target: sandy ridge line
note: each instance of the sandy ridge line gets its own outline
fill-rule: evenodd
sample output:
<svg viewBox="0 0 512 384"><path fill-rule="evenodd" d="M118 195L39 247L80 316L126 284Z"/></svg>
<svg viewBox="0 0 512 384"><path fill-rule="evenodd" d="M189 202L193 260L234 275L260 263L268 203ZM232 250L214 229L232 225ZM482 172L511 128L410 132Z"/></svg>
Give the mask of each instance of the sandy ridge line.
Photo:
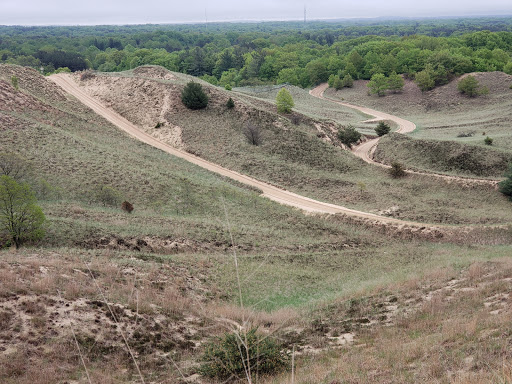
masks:
<svg viewBox="0 0 512 384"><path fill-rule="evenodd" d="M126 119L112 110L106 107L97 100L85 93L68 74L57 74L48 77L66 92L72 95L95 112L134 138L147 144L213 172L259 189L263 192L263 196L271 200L309 212L332 214L341 214L370 220L381 223L394 224L423 228L437 228L444 227L444 225L426 225L426 224L386 217L316 200L293 193L220 166L181 150L177 149L158 140L142 131Z"/></svg>
<svg viewBox="0 0 512 384"><path fill-rule="evenodd" d="M327 83L324 83L309 91L310 95L322 99L327 100L340 105L357 110L364 113L376 117L367 121L373 121L386 120L393 121L398 125L398 129L394 132L404 134L412 132L416 129L416 125L412 122L393 115L367 108L358 106L350 103L340 101L324 96L325 90L329 87ZM367 141L351 149L353 154L370 164L389 169L392 166L378 162L373 159L373 154L381 138L379 137ZM468 177L447 175L430 172L426 172L407 170L406 173L421 175L425 175L451 181L478 184L490 185L496 188L499 180L481 179Z"/></svg>

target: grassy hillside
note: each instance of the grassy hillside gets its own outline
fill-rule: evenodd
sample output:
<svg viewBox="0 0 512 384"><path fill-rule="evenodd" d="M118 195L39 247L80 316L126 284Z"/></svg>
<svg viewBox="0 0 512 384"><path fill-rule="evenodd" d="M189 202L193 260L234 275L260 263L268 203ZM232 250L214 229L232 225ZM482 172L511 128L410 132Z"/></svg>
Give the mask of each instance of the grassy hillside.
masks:
<svg viewBox="0 0 512 384"><path fill-rule="evenodd" d="M367 211L382 212L394 206L400 206L396 213L401 218L418 221L459 224L508 222L509 202L491 188L441 183L437 180L421 176L408 177L398 181L390 179L386 171L366 164L338 146L335 133L340 125L366 118L327 101L316 100L303 92L292 88L298 101L296 111L304 112L299 125L292 124L289 116L277 115L274 104L266 98L231 92L203 83L210 97L210 105L205 110L193 111L186 109L179 100L182 86L192 78L156 67L144 67L136 70L114 74L97 74L94 78L79 82L87 91L154 136L229 168L318 199ZM249 144L243 133L248 121L261 129L262 143L258 146ZM235 100L235 110L228 110L224 105L230 96ZM468 210L466 202L477 199L482 203ZM324 109L331 111L325 120L311 119L321 115ZM161 127L155 128L158 122L163 123Z"/></svg>
<svg viewBox="0 0 512 384"><path fill-rule="evenodd" d="M374 228L350 222L345 218L308 215L261 198L257 193L129 138L33 70L12 66L0 66L0 148L28 158L34 170L30 183L35 187L48 220L47 235L41 242L18 251L0 250L0 382L10 384L51 384L65 380L71 383L87 383L86 368L92 382L109 383L140 382L137 366L146 382L211 382L197 373L205 343L246 320L265 334L302 353L327 351L337 345L333 324L348 316L353 340L359 345L384 323L381 314L346 312L338 303L374 296L375 291L397 292L399 304L413 324L423 312L407 312L405 293L396 286L405 279L430 284L429 271L440 269L457 276L476 262L498 263L512 253L510 229L460 230L431 242L411 231L389 228ZM331 193L325 175L367 173L369 168L330 144L324 145L307 122L297 127L274 114L266 101L233 94L237 104L237 119L246 114L267 122L265 133L288 144L281 149L273 138L263 145L279 153L269 157L268 167L282 178L284 169L317 176L317 185L305 177L311 191L317 193L326 186ZM196 150L206 153L211 141L233 145L233 157L228 162L224 146L210 156L230 164L249 161L259 155L261 175L266 175L265 156L236 136L236 140L224 133L196 141ZM183 115L182 137L193 137L192 122L198 122L176 102L161 121L150 108L156 99L150 98L136 107L125 103L124 108L142 111L137 121L160 122L176 137L173 124ZM109 185L119 190L136 208L130 215L116 207L104 207L92 198L96 186ZM475 356L475 364L482 364L482 373L503 377L499 364L509 355L497 349L491 357ZM435 192L446 202L467 197L469 192L491 197L491 191L463 189L457 196L456 188ZM209 109L202 116L205 129L222 132L220 112ZM491 201L463 217L473 220L477 214L487 221L494 212ZM339 306L339 319L329 318L333 325L322 328L326 305ZM438 369L436 362L427 360L424 352L417 357L425 369ZM497 322L495 328L502 332L504 343L511 339L506 324ZM154 80L136 79L150 96ZM459 344L449 350L460 355L474 344ZM428 180L419 178L395 185L398 197L399 188ZM243 309L239 304L235 254L241 285ZM19 91L10 84L13 74L19 78ZM433 316L431 324L442 325L443 318ZM431 184L417 184L417 195ZM128 92L117 77L112 77L123 92ZM391 328L402 334L402 322ZM251 99L252 107L241 102L242 97ZM302 188L291 174L288 182ZM297 358L300 369L309 360ZM406 364L407 358L396 357L398 364ZM323 152L319 161L310 151ZM52 188L41 188L43 178ZM500 287L507 290L509 280L504 281ZM439 280L439 284L449 284L448 278ZM372 194L361 191L361 199ZM252 157L236 157L249 152ZM236 124L235 116L226 122ZM387 178L378 182L392 184ZM490 209L486 215L478 209Z"/></svg>
<svg viewBox="0 0 512 384"><path fill-rule="evenodd" d="M512 135L509 128L512 117L512 76L501 72L474 73L481 86L486 86L489 90L489 95L473 98L469 98L460 94L457 89L458 78L448 84L423 93L419 89L414 82L407 79L402 93L390 94L383 97L368 96L367 81L356 81L353 88L348 88L338 91L329 88L324 95L361 105L367 106L405 118L414 122L418 128L411 136L418 138L455 141L476 146L485 146L484 140L487 135L494 139L492 149L500 153L510 154L512 146Z"/></svg>
<svg viewBox="0 0 512 384"><path fill-rule="evenodd" d="M457 142L420 139L411 138L405 135L392 133L382 138L375 152L374 156L377 161L390 164L394 161L400 162L408 168L416 168L422 170L428 170L436 172L470 176L475 177L488 177L501 178L512 161L512 154L507 154L492 149L488 146L484 147L474 146Z"/></svg>

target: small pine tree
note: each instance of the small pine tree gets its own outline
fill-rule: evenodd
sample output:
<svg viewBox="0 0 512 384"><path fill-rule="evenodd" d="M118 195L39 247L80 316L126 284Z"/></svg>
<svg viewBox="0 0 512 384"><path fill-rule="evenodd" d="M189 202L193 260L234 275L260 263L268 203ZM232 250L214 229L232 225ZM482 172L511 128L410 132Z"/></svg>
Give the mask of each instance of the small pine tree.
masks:
<svg viewBox="0 0 512 384"><path fill-rule="evenodd" d="M276 99L277 109L279 113L289 113L291 112L293 107L294 107L294 102L292 96L289 91L284 88L282 88L278 93Z"/></svg>
<svg viewBox="0 0 512 384"><path fill-rule="evenodd" d="M391 127L387 124L385 122L381 121L381 123L380 121L375 129L375 131L379 137L389 133L391 129Z"/></svg>
<svg viewBox="0 0 512 384"><path fill-rule="evenodd" d="M487 145L491 146L493 143L493 139L490 137L488 136L484 139L484 143Z"/></svg>
<svg viewBox="0 0 512 384"><path fill-rule="evenodd" d="M361 137L361 133L356 130L355 128L350 125L345 128L338 131L338 137L342 143L351 148L353 144L359 141Z"/></svg>
<svg viewBox="0 0 512 384"><path fill-rule="evenodd" d="M343 78L342 81L342 85L343 87L352 88L353 86L353 79L351 75L350 74L346 74Z"/></svg>
<svg viewBox="0 0 512 384"><path fill-rule="evenodd" d="M190 109L195 110L206 108L208 104L208 97L205 93L201 84L191 81L185 87L182 92L182 101L185 106Z"/></svg>
<svg viewBox="0 0 512 384"><path fill-rule="evenodd" d="M233 99L230 97L226 103L226 107L229 109L233 109L235 106Z"/></svg>

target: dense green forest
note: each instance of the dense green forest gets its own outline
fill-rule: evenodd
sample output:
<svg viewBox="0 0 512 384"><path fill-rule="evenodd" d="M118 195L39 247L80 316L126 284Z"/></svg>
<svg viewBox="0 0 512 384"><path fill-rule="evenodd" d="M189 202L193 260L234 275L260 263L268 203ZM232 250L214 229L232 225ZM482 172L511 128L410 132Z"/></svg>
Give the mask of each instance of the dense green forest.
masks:
<svg viewBox="0 0 512 384"><path fill-rule="evenodd" d="M189 25L82 26L66 27L38 27L0 26L0 62L30 66L48 73L65 67L72 71L84 70L88 68L103 71L122 71L146 64L160 65L168 69L200 77L214 84L237 86L285 82L304 87L327 81L330 75L338 75L342 78L347 75L354 79L368 79L378 72L388 76L394 72L412 77L421 70L429 74L437 85L444 84L454 76L475 71L504 71L512 74L512 17L403 20L383 20L377 19L345 21L234 23L216 23Z"/></svg>

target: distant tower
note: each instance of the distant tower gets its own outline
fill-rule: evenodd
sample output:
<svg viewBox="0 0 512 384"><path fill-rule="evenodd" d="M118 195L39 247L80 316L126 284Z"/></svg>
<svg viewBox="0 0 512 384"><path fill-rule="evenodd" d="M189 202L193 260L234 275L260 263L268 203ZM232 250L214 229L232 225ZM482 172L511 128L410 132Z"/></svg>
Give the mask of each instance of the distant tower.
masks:
<svg viewBox="0 0 512 384"><path fill-rule="evenodd" d="M306 18L306 5L304 5L304 22L305 24L307 19Z"/></svg>

